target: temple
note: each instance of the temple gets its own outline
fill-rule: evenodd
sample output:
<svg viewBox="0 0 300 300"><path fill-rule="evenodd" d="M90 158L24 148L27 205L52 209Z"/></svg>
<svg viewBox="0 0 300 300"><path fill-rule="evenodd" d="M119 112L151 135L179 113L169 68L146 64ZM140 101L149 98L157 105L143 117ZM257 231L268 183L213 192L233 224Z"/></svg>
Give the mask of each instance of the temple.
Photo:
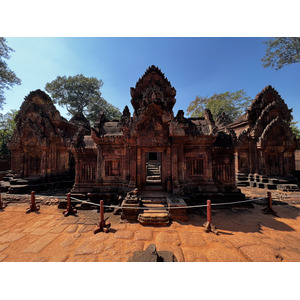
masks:
<svg viewBox="0 0 300 300"><path fill-rule="evenodd" d="M262 90L255 98L245 114L239 117L234 123L219 125L220 129L225 130L233 130L236 136L235 149L235 164L238 182L239 186L248 186L272 189L283 189L289 187L290 190L298 189L296 177L294 177L295 171L295 151L297 147L297 141L291 129L290 124L292 117L291 113L293 109L288 109L286 104L278 93L273 87L269 85Z"/></svg>
<svg viewBox="0 0 300 300"><path fill-rule="evenodd" d="M10 144L12 175L2 187L6 184L9 192L14 192L33 181L43 186L55 183L69 182L73 180L71 193L79 198L87 196L108 199L115 199L120 195L125 195L136 187L145 200L150 193L158 193L167 199L169 205L180 202L183 206L186 201L200 202L207 199L222 201L230 201L244 198L236 184L272 188L274 176L292 180L295 167L294 154L297 144L290 127L291 111L273 88L269 86L256 96L246 113L233 123L224 114L214 121L209 110L205 110L203 117L195 118L186 118L180 109L174 117L173 109L175 102L176 91L158 67L150 66L130 91L133 116L126 105L120 120L108 120L103 112L99 116L93 128L80 112L69 121L61 117L47 94L39 90L30 93L25 99L16 120L17 126Z"/></svg>

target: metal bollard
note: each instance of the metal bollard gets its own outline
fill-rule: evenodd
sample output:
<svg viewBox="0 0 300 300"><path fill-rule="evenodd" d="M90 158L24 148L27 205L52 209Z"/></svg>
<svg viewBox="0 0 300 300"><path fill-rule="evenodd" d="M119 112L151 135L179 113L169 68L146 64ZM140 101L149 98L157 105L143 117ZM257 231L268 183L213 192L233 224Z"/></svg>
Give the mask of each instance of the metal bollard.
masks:
<svg viewBox="0 0 300 300"><path fill-rule="evenodd" d="M264 210L263 208L263 213L266 214L271 214L275 216L276 217L278 217L278 214L273 210L272 205L272 194L271 192L267 192L267 206Z"/></svg>
<svg viewBox="0 0 300 300"><path fill-rule="evenodd" d="M0 194L0 209L4 209L6 206L6 204L4 204L1 197L1 192Z"/></svg>
<svg viewBox="0 0 300 300"><path fill-rule="evenodd" d="M35 198L35 193L33 190L31 193L31 203L29 208L27 208L26 213L35 212L33 211L38 211L40 209L40 205L36 205Z"/></svg>
<svg viewBox="0 0 300 300"><path fill-rule="evenodd" d="M71 202L70 192L69 194L68 192L67 197L67 208L63 213L66 218L69 215L73 215L77 213L77 210L76 209L72 207Z"/></svg>
<svg viewBox="0 0 300 300"><path fill-rule="evenodd" d="M207 200L207 221L204 225L203 223L204 228L204 232L209 233L207 232L212 232L216 234L217 236L219 232L218 231L215 226L211 224L211 200Z"/></svg>
<svg viewBox="0 0 300 300"><path fill-rule="evenodd" d="M111 225L112 224L108 223L106 225L106 221L109 217L108 216L105 220L104 217L104 201L102 200L100 200L100 222L98 223L98 227L94 230L94 234L97 234L99 232L103 232L108 233L109 229Z"/></svg>

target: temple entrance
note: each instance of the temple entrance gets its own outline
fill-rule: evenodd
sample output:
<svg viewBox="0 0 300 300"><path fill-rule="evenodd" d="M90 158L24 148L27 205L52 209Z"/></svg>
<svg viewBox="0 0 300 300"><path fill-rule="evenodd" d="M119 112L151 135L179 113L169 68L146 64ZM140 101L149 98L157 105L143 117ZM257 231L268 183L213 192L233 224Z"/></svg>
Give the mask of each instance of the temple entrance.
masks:
<svg viewBox="0 0 300 300"><path fill-rule="evenodd" d="M146 185L161 185L162 183L162 153L160 152L146 152Z"/></svg>

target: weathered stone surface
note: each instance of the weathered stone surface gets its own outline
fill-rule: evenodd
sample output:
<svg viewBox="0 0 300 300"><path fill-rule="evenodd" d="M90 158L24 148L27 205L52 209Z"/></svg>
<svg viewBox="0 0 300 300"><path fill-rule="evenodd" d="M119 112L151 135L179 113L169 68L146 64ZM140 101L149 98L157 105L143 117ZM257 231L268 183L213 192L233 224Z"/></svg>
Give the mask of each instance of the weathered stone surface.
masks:
<svg viewBox="0 0 300 300"><path fill-rule="evenodd" d="M5 234L6 233L10 232L8 231L10 230L4 230L0 232L0 236Z"/></svg>
<svg viewBox="0 0 300 300"><path fill-rule="evenodd" d="M205 254L206 252L202 250L198 250L189 248L182 248L182 250L184 257L184 261L187 262L208 262L208 260Z"/></svg>
<svg viewBox="0 0 300 300"><path fill-rule="evenodd" d="M97 227L94 225L85 225L79 229L78 232L79 233L83 233L92 231Z"/></svg>
<svg viewBox="0 0 300 300"><path fill-rule="evenodd" d="M38 253L47 246L54 240L58 237L58 234L47 233L46 235L42 237L38 240L32 244L27 248L22 252L37 253Z"/></svg>
<svg viewBox="0 0 300 300"><path fill-rule="evenodd" d="M73 225L69 225L66 231L66 232L71 233L75 233L77 231L78 227L78 225L76 224L71 224Z"/></svg>
<svg viewBox="0 0 300 300"><path fill-rule="evenodd" d="M203 235L200 234L196 232L181 232L180 235L182 243L182 246L197 247L205 247L207 244L203 236ZM201 237L202 235L202 239Z"/></svg>
<svg viewBox="0 0 300 300"><path fill-rule="evenodd" d="M145 245L144 241L127 241L124 248L126 249L125 254L132 253L135 251L140 251L144 250Z"/></svg>
<svg viewBox="0 0 300 300"><path fill-rule="evenodd" d="M1 252L10 246L8 245L10 244L3 244L1 245L0 246L0 252Z"/></svg>
<svg viewBox="0 0 300 300"><path fill-rule="evenodd" d="M153 231L151 230L145 229L141 229L143 230L139 230L135 232L135 240L141 240L143 241L148 240L152 240L153 236Z"/></svg>
<svg viewBox="0 0 300 300"><path fill-rule="evenodd" d="M300 262L300 252L298 251L291 251L286 249L282 249L281 251L280 249L280 256L282 257L282 261L285 262Z"/></svg>
<svg viewBox="0 0 300 300"><path fill-rule="evenodd" d="M3 254L5 255L0 255L0 262L4 261L8 256L7 254Z"/></svg>
<svg viewBox="0 0 300 300"><path fill-rule="evenodd" d="M74 244L76 241L77 243L77 239L73 237L69 237L60 244L62 248L66 251L70 249Z"/></svg>
<svg viewBox="0 0 300 300"><path fill-rule="evenodd" d="M18 240L25 236L25 234L23 233L7 233L0 236L0 243L4 243L17 241Z"/></svg>
<svg viewBox="0 0 300 300"><path fill-rule="evenodd" d="M52 232L51 228L47 227L49 228L46 227L46 228L41 227L43 228L36 228L31 231L30 230L30 234L35 235L44 235L51 230Z"/></svg>
<svg viewBox="0 0 300 300"><path fill-rule="evenodd" d="M10 185L9 192L16 193L23 188L24 191L32 185L39 184L42 189L43 178L52 178L55 182L55 176L60 177L65 181L71 180L69 174L73 167L71 158L69 152L69 148L73 137L78 131L78 127L61 117L59 112L55 107L49 96L44 92L40 90L36 90L31 92L25 99L16 118L16 128L9 145L12 155L12 166L13 174L17 175L15 183ZM26 181L21 182L20 178L31 178ZM48 185L44 183L44 188ZM60 183L63 184L62 179Z"/></svg>
<svg viewBox="0 0 300 300"><path fill-rule="evenodd" d="M158 234L155 240L156 240L157 245L162 244L166 244L174 246L178 246L181 245L181 241L180 237L178 233L174 231L169 231L165 232L162 232L158 233Z"/></svg>
<svg viewBox="0 0 300 300"><path fill-rule="evenodd" d="M290 123L292 119L291 111L278 93L273 87L269 85L262 90L255 98L245 114L241 116L234 122L230 124L226 124L225 129L234 131L236 138L235 146L236 158L236 168L238 172L237 178L240 186L256 186L262 188L276 189L278 187L288 186L296 181L287 182L287 180L281 181L273 178L280 176L289 180L293 177L293 172L295 169L295 162L294 153L297 146L296 138L291 129Z"/></svg>
<svg viewBox="0 0 300 300"><path fill-rule="evenodd" d="M239 248L240 253L247 259L248 257L249 261L257 262L274 262L278 261L278 258L276 258L276 254L277 256L279 252L270 247L266 245L247 245Z"/></svg>
<svg viewBox="0 0 300 300"><path fill-rule="evenodd" d="M47 260L50 262L66 262L69 256L70 255L63 254L59 254L56 256L52 257Z"/></svg>
<svg viewBox="0 0 300 300"><path fill-rule="evenodd" d="M129 261L134 262L174 262L178 260L176 258L171 252L167 251L161 251L157 252L156 247L154 244L150 244L146 250L144 251L138 251L134 252L132 258L129 259Z"/></svg>
<svg viewBox="0 0 300 300"><path fill-rule="evenodd" d="M105 248L105 244L101 243L83 243L75 249L74 254L75 255L83 255L98 254L102 252Z"/></svg>
<svg viewBox="0 0 300 300"><path fill-rule="evenodd" d="M134 232L126 230L120 230L118 231L114 234L114 236L115 238L120 239L132 239L134 235Z"/></svg>
<svg viewBox="0 0 300 300"><path fill-rule="evenodd" d="M232 248L218 247L217 249L213 248L208 248L205 252L205 256L207 257L208 261L217 262L242 262L247 260L233 247Z"/></svg>

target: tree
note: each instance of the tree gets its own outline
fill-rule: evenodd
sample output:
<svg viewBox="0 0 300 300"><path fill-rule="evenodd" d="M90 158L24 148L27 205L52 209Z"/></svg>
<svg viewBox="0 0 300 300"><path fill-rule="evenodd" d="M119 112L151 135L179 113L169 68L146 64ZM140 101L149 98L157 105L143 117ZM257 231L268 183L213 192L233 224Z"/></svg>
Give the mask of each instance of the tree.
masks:
<svg viewBox="0 0 300 300"><path fill-rule="evenodd" d="M191 102L187 110L187 114L193 117L199 117L203 115L204 109L209 109L215 119L223 113L226 113L231 120L235 120L238 116L242 115L249 106L251 102L251 98L246 96L246 92L242 89L235 92L227 92L218 94L214 94L214 95L210 97L206 97L196 96L195 100Z"/></svg>
<svg viewBox="0 0 300 300"><path fill-rule="evenodd" d="M62 77L58 76L54 81L47 83L45 89L51 96L54 102L66 107L69 115L74 116L78 112L82 112L89 121L93 124L95 121L100 111L104 112L108 119L120 118L121 116L119 109L110 104L104 99L102 98L100 89L103 85L103 82L94 77L86 77L81 74L76 76Z"/></svg>
<svg viewBox="0 0 300 300"><path fill-rule="evenodd" d="M261 59L263 63L263 67L268 67L275 68L275 70L279 70L286 65L300 62L300 37L279 37L273 38L267 41L262 42L267 45L265 56Z"/></svg>
<svg viewBox="0 0 300 300"><path fill-rule="evenodd" d="M12 70L9 69L7 63L4 61L9 59L10 57L9 53L14 51L12 48L8 47L6 43L6 39L2 37L0 37L0 109L3 109L3 104L5 104L4 89L10 89L14 84L20 85L21 81Z"/></svg>
<svg viewBox="0 0 300 300"><path fill-rule="evenodd" d="M11 111L5 114L0 114L0 155L2 155L9 154L9 150L7 147L7 143L10 141L13 134L16 126L15 122L15 118L18 112L17 110L11 110Z"/></svg>

